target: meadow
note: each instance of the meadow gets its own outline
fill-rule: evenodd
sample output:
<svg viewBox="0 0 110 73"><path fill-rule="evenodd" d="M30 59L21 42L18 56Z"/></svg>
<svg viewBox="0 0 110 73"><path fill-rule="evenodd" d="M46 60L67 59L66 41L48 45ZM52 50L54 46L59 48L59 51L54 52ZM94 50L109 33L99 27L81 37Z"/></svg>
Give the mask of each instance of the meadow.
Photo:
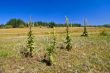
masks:
<svg viewBox="0 0 110 73"><path fill-rule="evenodd" d="M20 50L22 50L22 48L26 46L27 36L27 32L30 30L27 28L18 28L4 29L0 29L0 73L110 73L110 32L110 28L100 27L87 27L88 35L90 36L86 37L81 37L81 35L83 32L83 27L71 27L69 28L70 34L72 41L72 47L71 51L67 51L63 49L60 49L60 46L62 46L64 41L65 41L65 31L66 27L56 27L56 41L57 41L55 50L54 59L54 64L51 66L45 66L47 65L38 61L44 56L45 50L48 45L48 41L51 41L52 31L54 30L51 28L41 27L33 27L32 29L34 37L34 45L35 49L34 50L34 54L33 58L23 58L20 53ZM107 36L102 36L99 34L103 31L106 31L109 35ZM50 37L49 34L48 34L50 31Z"/></svg>

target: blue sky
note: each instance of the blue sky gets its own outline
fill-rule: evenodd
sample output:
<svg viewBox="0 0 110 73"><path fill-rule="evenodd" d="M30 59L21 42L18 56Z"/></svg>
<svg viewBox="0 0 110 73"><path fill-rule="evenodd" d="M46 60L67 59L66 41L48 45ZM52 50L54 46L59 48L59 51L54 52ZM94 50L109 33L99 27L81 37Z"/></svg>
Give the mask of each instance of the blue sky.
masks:
<svg viewBox="0 0 110 73"><path fill-rule="evenodd" d="M32 16L33 21L44 21L46 22L53 21L57 23L65 23L65 18L63 17L67 16L69 17L70 23L83 23L83 19L86 17L88 19L88 23L91 25L99 25L103 24L110 23L110 0L0 0L0 25L1 23L5 23L11 18L20 18L24 20L24 21L28 21L30 16Z"/></svg>

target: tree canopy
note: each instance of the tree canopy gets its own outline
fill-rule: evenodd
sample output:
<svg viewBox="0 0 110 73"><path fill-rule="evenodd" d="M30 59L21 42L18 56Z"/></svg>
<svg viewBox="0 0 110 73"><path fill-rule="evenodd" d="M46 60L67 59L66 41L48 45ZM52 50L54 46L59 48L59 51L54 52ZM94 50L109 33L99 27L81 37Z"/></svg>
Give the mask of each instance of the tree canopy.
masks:
<svg viewBox="0 0 110 73"><path fill-rule="evenodd" d="M13 19L10 19L6 24L2 24L1 23L0 28L19 28L28 27L28 22L26 22L21 19L11 18ZM41 26L39 27L44 27L53 28L54 26L57 27L65 27L66 25L62 23L63 24L59 23L55 23L54 21L48 22L38 21L33 22L31 23L35 26L33 27ZM81 27L81 24L77 23L71 23L67 25L70 25L68 26L75 27ZM105 26L106 26L106 25L105 24ZM108 25L107 24L107 26L108 26Z"/></svg>
<svg viewBox="0 0 110 73"><path fill-rule="evenodd" d="M21 26L25 26L25 22L24 21L20 19L17 19L13 18L15 19L11 19L5 24L8 25L9 25L13 27L13 28L17 28Z"/></svg>

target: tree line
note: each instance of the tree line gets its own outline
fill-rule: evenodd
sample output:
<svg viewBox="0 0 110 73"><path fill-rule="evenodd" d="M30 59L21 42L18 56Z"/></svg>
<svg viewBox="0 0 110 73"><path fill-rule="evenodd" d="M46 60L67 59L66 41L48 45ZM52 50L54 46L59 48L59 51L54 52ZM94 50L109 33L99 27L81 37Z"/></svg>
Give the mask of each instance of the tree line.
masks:
<svg viewBox="0 0 110 73"><path fill-rule="evenodd" d="M28 27L29 23L24 21L21 19L17 19L13 18L15 19L10 19L6 24L2 24L1 23L0 28L21 28ZM43 27L41 26L46 27L53 28L54 26L57 27L65 27L67 25L63 24L59 24L54 22L48 22L38 21L34 21L36 22L32 22L33 26L36 27ZM69 25L69 26L74 27L81 27L81 24L75 23L74 24L72 23L70 24Z"/></svg>
<svg viewBox="0 0 110 73"><path fill-rule="evenodd" d="M28 27L29 23L26 22L21 19L12 18L14 19L10 19L6 24L0 24L0 28L23 28ZM53 28L54 26L57 27L63 27L67 26L64 24L60 24L53 22L46 22L40 21L36 21L31 23L34 25L32 26L37 27L46 27ZM72 27L81 27L82 25L78 23L69 23L68 25ZM96 25L99 27L103 27L101 26L106 27L110 27L110 24L106 24L102 25ZM88 25L86 26L90 26L92 25Z"/></svg>

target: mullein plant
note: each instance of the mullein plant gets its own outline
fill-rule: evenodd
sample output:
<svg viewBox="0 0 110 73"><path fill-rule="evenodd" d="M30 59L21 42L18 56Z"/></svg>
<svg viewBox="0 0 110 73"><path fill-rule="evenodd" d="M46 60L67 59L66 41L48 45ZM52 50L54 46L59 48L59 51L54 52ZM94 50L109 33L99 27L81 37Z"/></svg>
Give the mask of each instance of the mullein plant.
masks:
<svg viewBox="0 0 110 73"><path fill-rule="evenodd" d="M84 30L82 35L81 36L87 37L88 36L87 27L86 29L87 23L87 19L85 17L84 22Z"/></svg>
<svg viewBox="0 0 110 73"><path fill-rule="evenodd" d="M43 62L45 62L47 66L51 66L53 64L54 58L53 59L54 50L56 46L56 42L55 31L55 26L53 29L53 39L51 43L50 40L48 40L49 46L50 47L46 48L46 53L44 57ZM50 31L49 33L49 39L50 37Z"/></svg>
<svg viewBox="0 0 110 73"><path fill-rule="evenodd" d="M32 55L34 47L33 46L34 43L32 30L32 23L31 18L30 16L30 21L28 27L29 25L29 30L28 34L27 43L28 55L28 57L32 57L34 55Z"/></svg>
<svg viewBox="0 0 110 73"><path fill-rule="evenodd" d="M55 49L56 45L56 36L55 27L53 27L53 49Z"/></svg>
<svg viewBox="0 0 110 73"><path fill-rule="evenodd" d="M66 17L65 16L66 20L66 40L65 44L66 42L66 47L67 51L70 51L72 49L71 40L69 32L69 19Z"/></svg>

